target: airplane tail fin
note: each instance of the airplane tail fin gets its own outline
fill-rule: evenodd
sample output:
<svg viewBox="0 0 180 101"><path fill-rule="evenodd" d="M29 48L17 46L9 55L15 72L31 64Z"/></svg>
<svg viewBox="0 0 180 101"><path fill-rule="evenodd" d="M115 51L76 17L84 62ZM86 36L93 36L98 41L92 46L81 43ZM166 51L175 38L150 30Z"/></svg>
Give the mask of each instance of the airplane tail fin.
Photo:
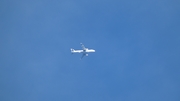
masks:
<svg viewBox="0 0 180 101"><path fill-rule="evenodd" d="M74 49L71 48L71 52L73 55Z"/></svg>

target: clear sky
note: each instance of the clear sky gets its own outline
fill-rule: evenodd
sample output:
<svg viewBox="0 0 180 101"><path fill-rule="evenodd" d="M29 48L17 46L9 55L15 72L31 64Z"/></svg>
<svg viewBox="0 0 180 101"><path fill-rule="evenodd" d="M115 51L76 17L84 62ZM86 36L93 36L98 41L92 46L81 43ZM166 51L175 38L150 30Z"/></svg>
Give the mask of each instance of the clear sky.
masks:
<svg viewBox="0 0 180 101"><path fill-rule="evenodd" d="M0 101L180 101L180 0L115 0L13 0L1 0L0 3ZM81 54L76 54L72 55L69 48L81 49L81 41L86 47L95 49L96 53L89 54L89 56L80 60Z"/></svg>

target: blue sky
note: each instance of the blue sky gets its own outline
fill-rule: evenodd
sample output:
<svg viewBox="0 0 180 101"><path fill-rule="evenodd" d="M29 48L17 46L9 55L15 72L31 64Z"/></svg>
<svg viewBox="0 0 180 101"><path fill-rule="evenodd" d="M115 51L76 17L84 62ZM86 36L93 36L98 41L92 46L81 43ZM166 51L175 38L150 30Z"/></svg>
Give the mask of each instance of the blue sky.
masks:
<svg viewBox="0 0 180 101"><path fill-rule="evenodd" d="M18 1L0 0L0 57L0 101L7 101L74 101L143 101L180 101L180 67L180 13L179 0L150 0L152 1L142 0L137 1L131 0L80 0L20 0ZM94 48L96 52L80 60L81 54L77 54L71 55L70 48L81 49L80 42L89 48Z"/></svg>

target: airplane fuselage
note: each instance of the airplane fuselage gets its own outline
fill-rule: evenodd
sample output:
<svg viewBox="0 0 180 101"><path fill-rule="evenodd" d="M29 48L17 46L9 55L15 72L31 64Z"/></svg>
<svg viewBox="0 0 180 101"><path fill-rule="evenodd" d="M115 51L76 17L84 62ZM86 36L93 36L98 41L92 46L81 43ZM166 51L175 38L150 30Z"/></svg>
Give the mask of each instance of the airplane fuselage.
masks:
<svg viewBox="0 0 180 101"><path fill-rule="evenodd" d="M76 50L72 49L71 52L74 53L86 53L84 54L94 52L96 51L92 49L80 50Z"/></svg>

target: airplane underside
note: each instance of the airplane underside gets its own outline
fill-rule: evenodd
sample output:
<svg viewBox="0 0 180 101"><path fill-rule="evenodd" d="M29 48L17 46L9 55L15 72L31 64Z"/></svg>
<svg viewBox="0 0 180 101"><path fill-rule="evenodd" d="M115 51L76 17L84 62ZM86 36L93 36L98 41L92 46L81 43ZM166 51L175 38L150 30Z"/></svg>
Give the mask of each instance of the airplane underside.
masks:
<svg viewBox="0 0 180 101"><path fill-rule="evenodd" d="M88 56L88 53L95 52L95 50L93 49L84 48L86 47L81 43L82 49L84 50L75 50L71 48L71 52L72 54L75 53L82 53L81 60L84 56Z"/></svg>

